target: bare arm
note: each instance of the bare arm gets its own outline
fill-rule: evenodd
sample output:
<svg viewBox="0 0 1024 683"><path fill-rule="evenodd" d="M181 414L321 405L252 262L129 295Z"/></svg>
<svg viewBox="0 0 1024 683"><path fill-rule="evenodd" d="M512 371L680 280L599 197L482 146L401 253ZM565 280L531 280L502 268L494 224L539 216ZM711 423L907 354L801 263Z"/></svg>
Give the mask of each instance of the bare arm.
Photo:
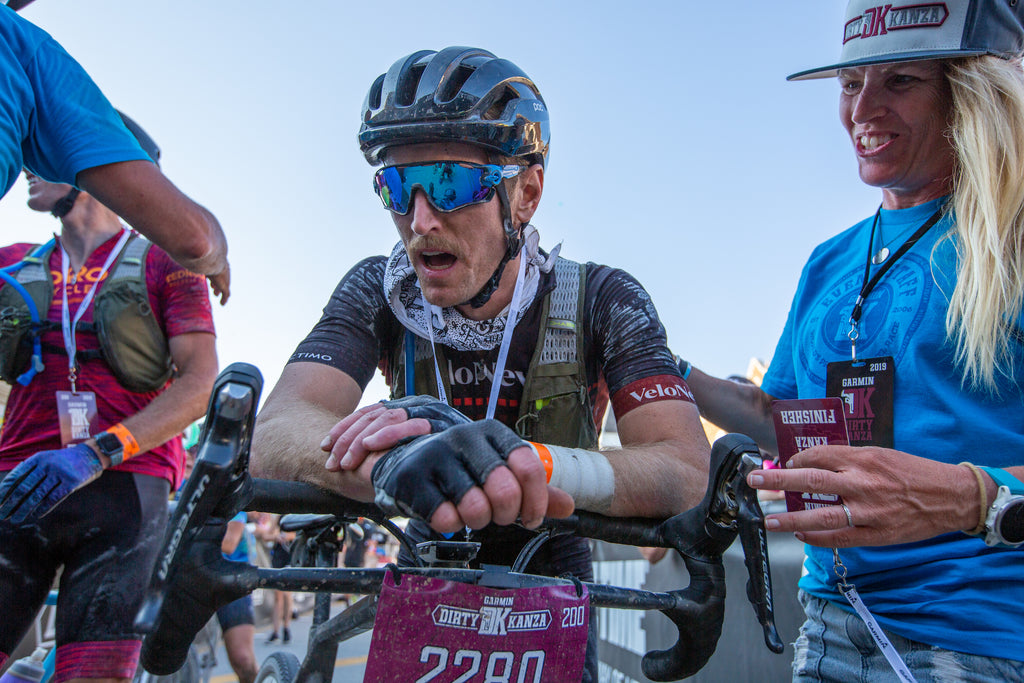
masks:
<svg viewBox="0 0 1024 683"><path fill-rule="evenodd" d="M218 371L214 334L197 332L173 336L169 340L170 353L178 370L178 375L168 387L139 412L123 420L124 426L131 432L138 444L141 452L145 452L162 444L181 433L189 424L204 414L209 395ZM100 456L105 462L107 456Z"/></svg>
<svg viewBox="0 0 1024 683"><path fill-rule="evenodd" d="M161 247L176 261L190 271L208 276L215 294L225 303L230 293L230 276L226 239L217 220L210 212L187 197L164 175L154 163L139 160L114 163L95 167L80 172L75 180L78 185L124 219L134 228Z"/></svg>
<svg viewBox="0 0 1024 683"><path fill-rule="evenodd" d="M241 541L245 528L245 524L240 521L233 520L228 522L226 531L221 546L221 552L228 556L235 551Z"/></svg>
<svg viewBox="0 0 1024 683"><path fill-rule="evenodd" d="M609 514L616 516L634 516L665 517L677 514L697 504L702 498L707 485L710 447L700 422L697 408L694 404L682 401L660 401L641 406L625 414L617 423L621 449L603 451L611 464L615 477L615 495Z"/></svg>
<svg viewBox="0 0 1024 683"><path fill-rule="evenodd" d="M344 372L318 363L292 363L287 365L257 418L251 453L251 470L254 476L275 479L305 481L359 500L368 501L373 499L373 490L368 477L369 467L376 458L371 456L365 466L353 471L328 471L324 465L329 455L320 447L324 439L335 425L355 409L363 393L357 382Z"/></svg>
<svg viewBox="0 0 1024 683"><path fill-rule="evenodd" d="M694 367L686 381L696 398L702 414L713 423L726 431L741 433L753 438L763 450L774 454L777 450L774 426L772 419L771 404L774 399L756 386L717 378L706 374Z"/></svg>

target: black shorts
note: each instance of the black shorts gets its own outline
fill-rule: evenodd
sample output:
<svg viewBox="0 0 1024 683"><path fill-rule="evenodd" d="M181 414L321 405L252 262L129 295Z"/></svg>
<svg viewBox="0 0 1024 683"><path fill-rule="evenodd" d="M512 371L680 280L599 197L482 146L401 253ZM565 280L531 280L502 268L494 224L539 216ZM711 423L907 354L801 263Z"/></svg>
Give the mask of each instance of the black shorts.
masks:
<svg viewBox="0 0 1024 683"><path fill-rule="evenodd" d="M169 482L161 478L118 471L105 471L100 478L72 494L36 525L17 527L8 522L0 522L0 603L4 617L0 621L0 652L9 655L29 629L52 586L58 568L63 565L57 606L56 639L58 650L56 681L77 677L131 677L136 665L141 639L133 625L166 530Z"/></svg>

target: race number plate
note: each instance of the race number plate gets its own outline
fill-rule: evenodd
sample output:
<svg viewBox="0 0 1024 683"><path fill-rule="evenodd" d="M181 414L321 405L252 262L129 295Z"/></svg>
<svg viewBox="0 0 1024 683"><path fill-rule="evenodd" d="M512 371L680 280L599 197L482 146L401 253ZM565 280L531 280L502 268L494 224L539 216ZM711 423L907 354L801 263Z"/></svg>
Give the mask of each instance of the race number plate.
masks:
<svg viewBox="0 0 1024 683"><path fill-rule="evenodd" d="M390 571L383 581L364 681L376 683L450 683L517 682L530 683L576 681L581 679L588 632L589 600L586 588L579 597L574 586L556 586L514 589L494 589L424 577L405 575L396 583Z"/></svg>
<svg viewBox="0 0 1024 683"><path fill-rule="evenodd" d="M798 452L817 445L849 445L843 402L840 398L777 400L771 404L780 464L783 468L789 459ZM832 494L785 491L787 510L791 512L831 505L841 505L842 501L840 495Z"/></svg>

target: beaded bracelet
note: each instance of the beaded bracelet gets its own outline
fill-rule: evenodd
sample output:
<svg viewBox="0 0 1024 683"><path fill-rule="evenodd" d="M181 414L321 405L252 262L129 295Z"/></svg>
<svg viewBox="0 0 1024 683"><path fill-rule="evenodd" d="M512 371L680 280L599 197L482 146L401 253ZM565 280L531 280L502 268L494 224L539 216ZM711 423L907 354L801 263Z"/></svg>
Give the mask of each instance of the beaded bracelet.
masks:
<svg viewBox="0 0 1024 683"><path fill-rule="evenodd" d="M979 520L978 525L972 530L964 533L976 536L981 535L985 530L988 511L987 489L980 469L972 463L964 461L958 464L968 467L974 475L978 483L980 495Z"/></svg>

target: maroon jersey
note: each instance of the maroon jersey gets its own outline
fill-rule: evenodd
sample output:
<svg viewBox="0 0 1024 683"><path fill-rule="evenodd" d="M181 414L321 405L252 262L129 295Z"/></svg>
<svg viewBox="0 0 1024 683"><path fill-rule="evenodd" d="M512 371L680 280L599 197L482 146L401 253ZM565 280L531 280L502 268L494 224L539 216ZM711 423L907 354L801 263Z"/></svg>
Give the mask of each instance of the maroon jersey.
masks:
<svg viewBox="0 0 1024 683"><path fill-rule="evenodd" d="M56 324L42 334L44 371L34 377L28 386L13 385L7 403L0 439L0 471L9 470L39 451L62 448L55 392L70 390L68 363L61 326L63 281L59 239L50 257L49 263L55 293L46 319ZM161 249L154 245L147 251L146 278L149 300L156 320L167 337L196 332L215 333L205 277L191 273L176 263ZM97 414L96 431L101 431L139 412L161 392L133 393L119 384L105 361L86 352L100 348L96 334L78 329L75 337L78 350L77 390L93 392L96 396ZM185 454L179 437L134 457L114 469L166 478L174 488L181 482ZM67 287L69 312L72 319L85 296L96 284L104 263L121 235L114 235L92 253ZM0 248L0 267L19 262L36 245L20 243ZM79 322L92 322L94 297Z"/></svg>

